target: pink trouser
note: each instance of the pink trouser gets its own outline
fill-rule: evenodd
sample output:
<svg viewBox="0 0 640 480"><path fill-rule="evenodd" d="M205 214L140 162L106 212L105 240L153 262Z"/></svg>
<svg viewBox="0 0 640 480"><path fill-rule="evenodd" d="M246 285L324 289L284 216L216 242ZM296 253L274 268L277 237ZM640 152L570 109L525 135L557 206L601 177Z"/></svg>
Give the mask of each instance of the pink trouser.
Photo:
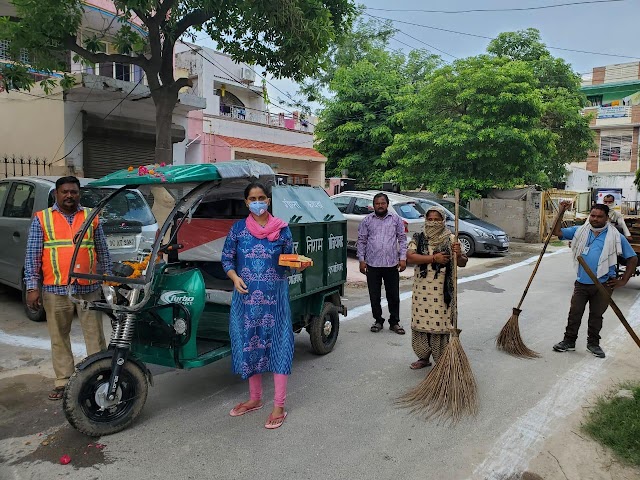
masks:
<svg viewBox="0 0 640 480"><path fill-rule="evenodd" d="M274 406L279 407L284 407L286 398L288 375L273 373L274 381ZM255 374L248 379L249 383L250 399L253 400L262 400L262 374Z"/></svg>

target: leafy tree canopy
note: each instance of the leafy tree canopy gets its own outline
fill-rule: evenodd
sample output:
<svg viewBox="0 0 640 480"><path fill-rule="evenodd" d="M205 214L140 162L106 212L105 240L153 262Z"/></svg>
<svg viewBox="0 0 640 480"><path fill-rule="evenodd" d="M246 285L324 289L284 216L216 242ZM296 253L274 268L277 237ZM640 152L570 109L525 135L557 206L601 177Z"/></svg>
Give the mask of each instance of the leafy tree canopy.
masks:
<svg viewBox="0 0 640 480"><path fill-rule="evenodd" d="M483 55L457 61L435 71L416 94L405 96L397 118L403 128L382 158L393 168L391 175L406 188L426 187L435 192L449 192L460 187L465 197L473 196L476 192L493 187L508 187L527 182L543 170L546 157L551 154L552 133L542 125L541 118L544 108L538 80L527 62Z"/></svg>
<svg viewBox="0 0 640 480"><path fill-rule="evenodd" d="M393 34L397 32L390 21L381 21L374 19L365 19L362 14L365 10L365 6L358 6L356 20L351 24L349 29L336 36L326 54L321 61L321 68L313 75L306 78L299 83L299 89L295 96L287 99L279 99L281 104L309 112L311 109L309 103L322 102L328 98L327 91L338 69L342 67L349 67L375 52L388 50L388 43Z"/></svg>
<svg viewBox="0 0 640 480"><path fill-rule="evenodd" d="M553 57L544 44L537 29L530 28L522 31L502 33L490 43L487 49L489 53L498 57L524 61L530 65L538 81L543 101L542 124L552 132L551 155L543 167L538 183L545 185L562 180L566 174L565 164L582 160L587 157L588 151L593 148L593 135L589 127L590 118L581 115L580 110L586 106L586 98L580 90L580 78L563 59Z"/></svg>
<svg viewBox="0 0 640 480"><path fill-rule="evenodd" d="M3 18L0 22L0 39L10 40L14 63L0 70L5 86L17 89L29 89L34 85L28 67L46 72L67 71L69 50L91 64L113 62L138 65L144 70L156 108L158 128L157 149L170 149L170 129L171 115L181 88L189 85L189 79L175 79L173 73L174 45L181 37L203 31L208 34L220 50L228 54L236 61L262 65L271 74L300 80L316 72L327 49L333 39L347 31L355 9L350 0L114 0L118 18L102 31L80 37L84 12L83 0L13 0L17 13L17 19ZM101 52L101 41L107 39L118 48L116 53ZM140 33L132 24L133 20L142 22L144 33ZM29 66L21 62L21 51L28 53ZM62 83L68 89L74 82L67 75ZM42 86L46 89L53 88L52 80L46 80ZM171 160L165 157L157 160Z"/></svg>
<svg viewBox="0 0 640 480"><path fill-rule="evenodd" d="M378 186L387 168L386 163L381 163L381 155L393 141L394 135L400 131L400 126L394 117L398 110L401 98L414 94L425 76L439 64L439 58L423 51L413 51L407 56L374 46L360 58L354 56L354 60L338 67L333 74L329 87L332 97L326 100L316 131L318 149L328 158L327 175L340 176L342 170L348 170L348 176L356 179L359 187Z"/></svg>
<svg viewBox="0 0 640 480"><path fill-rule="evenodd" d="M549 186L565 177L565 164L584 159L594 144L588 118L579 114L586 100L580 91L580 79L562 59L553 58L541 41L538 30L502 33L488 45L488 54L457 61L436 71L423 85L417 95L406 97L396 116L403 128L383 157L392 170L387 177L401 181L404 187L426 187L437 192L450 192L457 187L467 196L473 196L488 188L509 188L522 183Z"/></svg>

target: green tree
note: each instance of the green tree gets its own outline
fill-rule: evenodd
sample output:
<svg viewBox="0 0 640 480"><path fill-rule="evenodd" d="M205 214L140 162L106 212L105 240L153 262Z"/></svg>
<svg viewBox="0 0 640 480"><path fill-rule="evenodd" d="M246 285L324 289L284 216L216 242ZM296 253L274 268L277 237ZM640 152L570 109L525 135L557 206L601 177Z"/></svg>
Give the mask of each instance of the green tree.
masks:
<svg viewBox="0 0 640 480"><path fill-rule="evenodd" d="M406 188L425 187L436 192L450 192L455 188L461 188L464 197L472 197L482 190L494 187L505 188L524 183L537 176L545 166L546 159L552 152L551 143L553 134L542 124L541 117L545 109L538 81L530 65L524 61L482 55L460 60L438 69L422 85L416 95L406 95L396 117L403 128L382 158L392 170L391 175Z"/></svg>
<svg viewBox="0 0 640 480"><path fill-rule="evenodd" d="M580 90L580 78L563 59L553 57L544 44L537 29L530 28L522 31L502 33L488 45L487 51L499 58L524 61L530 65L538 81L543 101L542 124L552 133L549 156L541 169L538 182L546 185L563 180L566 174L565 165L572 162L583 161L594 146L593 134L589 127L590 118L580 114L580 110L586 106L586 98Z"/></svg>
<svg viewBox="0 0 640 480"><path fill-rule="evenodd" d="M327 175L339 175L342 170L347 170L349 176L356 179L359 187L367 187L381 182L388 167L387 162L381 162L381 155L393 141L394 135L400 131L400 126L395 118L401 97L413 94L424 77L438 65L440 58L423 51L413 51L407 56L401 53L393 53L381 48L374 48L361 59L337 68L329 86L332 96L325 101L316 130L317 147L327 158Z"/></svg>
<svg viewBox="0 0 640 480"><path fill-rule="evenodd" d="M29 89L34 85L28 71L29 66L49 73L65 70L70 51L92 64L112 62L137 65L144 70L156 109L156 161L172 162L171 119L180 89L191 84L188 78L174 78L173 61L175 44L183 36L204 30L222 51L230 55L235 61L261 65L273 75L301 80L317 71L331 41L348 29L354 10L351 0L275 0L271 1L213 0L114 0L118 19L116 32L112 32L113 23L83 42L79 42L84 7L82 0L13 0L18 19L0 18L0 39L10 40L14 63L0 70L6 88ZM102 53L100 39L111 37L119 53ZM141 35L127 23L136 16L142 23L147 34ZM74 80L68 74L62 81L63 88L69 88ZM30 64L20 63L21 53L27 50ZM46 80L42 86L46 89L52 88L53 80Z"/></svg>
<svg viewBox="0 0 640 480"><path fill-rule="evenodd" d="M563 60L551 56L535 29L502 33L488 45L489 54L458 61L435 72L415 97L406 97L396 116L403 128L383 157L393 169L388 175L402 182L405 187L426 187L439 192L448 192L459 186L469 197L489 188L506 188L523 183L549 185L565 178L567 163L583 160L593 146L593 137L589 127L589 118L579 114L587 99L580 91L580 79Z"/></svg>
<svg viewBox="0 0 640 480"><path fill-rule="evenodd" d="M389 40L397 31L393 26L391 21L382 21L375 19L367 19L362 15L366 8L362 5L358 7L357 15L353 24L334 39L324 58L321 62L321 67L314 75L307 78L299 83L299 89L294 96L287 99L279 98L280 104L310 112L310 103L321 102L327 99L327 91L338 69L342 67L350 67L375 52L387 49Z"/></svg>

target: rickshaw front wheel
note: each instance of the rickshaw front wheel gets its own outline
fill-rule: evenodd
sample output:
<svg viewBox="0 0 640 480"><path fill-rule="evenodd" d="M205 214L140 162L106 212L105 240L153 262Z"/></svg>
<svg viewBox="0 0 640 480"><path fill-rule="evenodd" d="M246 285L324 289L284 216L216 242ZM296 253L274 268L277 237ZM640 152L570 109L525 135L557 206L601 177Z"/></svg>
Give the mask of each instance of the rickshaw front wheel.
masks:
<svg viewBox="0 0 640 480"><path fill-rule="evenodd" d="M72 426L84 434L94 437L116 433L128 427L140 413L146 401L148 390L148 381L144 372L133 362L127 362L123 365L116 397L113 401L109 401L106 396L111 372L111 357L98 358L81 370L76 368L65 389L63 400L63 410L67 419Z"/></svg>
<svg viewBox="0 0 640 480"><path fill-rule="evenodd" d="M325 302L322 310L319 316L314 316L311 320L309 328L310 339L313 350L316 354L323 355L332 351L337 340L340 325L339 318L339 314L337 308L333 303Z"/></svg>

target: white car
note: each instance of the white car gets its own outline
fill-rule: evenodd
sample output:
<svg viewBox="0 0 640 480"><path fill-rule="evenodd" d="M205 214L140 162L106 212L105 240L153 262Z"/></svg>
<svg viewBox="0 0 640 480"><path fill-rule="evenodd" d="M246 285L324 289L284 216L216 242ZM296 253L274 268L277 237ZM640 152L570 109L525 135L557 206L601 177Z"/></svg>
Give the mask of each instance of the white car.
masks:
<svg viewBox="0 0 640 480"><path fill-rule="evenodd" d="M347 219L347 247L356 250L357 244L358 228L364 217L374 211L373 198L378 193L384 193L389 199L389 212L401 217L405 226L405 230L409 241L413 234L422 232L424 228L424 210L414 198L399 194L370 190L366 191L345 191L330 197L334 203Z"/></svg>

